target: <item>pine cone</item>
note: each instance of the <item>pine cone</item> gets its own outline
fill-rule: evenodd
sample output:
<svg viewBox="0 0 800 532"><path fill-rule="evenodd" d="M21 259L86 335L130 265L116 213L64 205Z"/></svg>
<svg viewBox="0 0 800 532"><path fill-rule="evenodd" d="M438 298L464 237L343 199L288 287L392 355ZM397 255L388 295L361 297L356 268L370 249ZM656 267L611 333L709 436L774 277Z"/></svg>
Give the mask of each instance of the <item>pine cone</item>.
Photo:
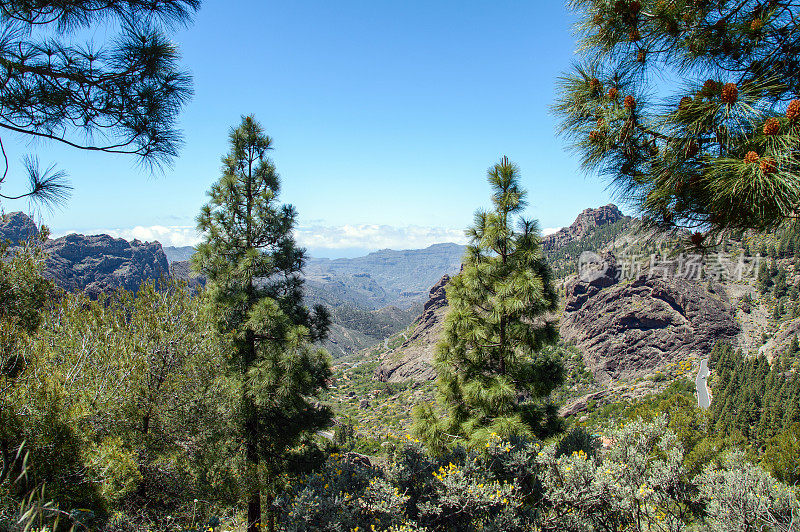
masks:
<svg viewBox="0 0 800 532"><path fill-rule="evenodd" d="M744 162L750 164L755 163L759 161L759 155L754 151L748 151L744 158Z"/></svg>
<svg viewBox="0 0 800 532"><path fill-rule="evenodd" d="M777 118L771 116L765 123L763 127L763 133L768 136L775 135L779 133L780 129L780 123Z"/></svg>
<svg viewBox="0 0 800 532"><path fill-rule="evenodd" d="M752 31L756 32L761 30L763 26L763 22L761 19L757 18L758 19L755 19L751 22L750 27L751 31Z"/></svg>
<svg viewBox="0 0 800 532"><path fill-rule="evenodd" d="M645 63L646 57L646 52L643 50L639 50L637 54L637 61L640 63Z"/></svg>
<svg viewBox="0 0 800 532"><path fill-rule="evenodd" d="M632 42L636 42L640 40L641 38L640 31L639 33L638 29L635 29L629 33L629 41Z"/></svg>
<svg viewBox="0 0 800 532"><path fill-rule="evenodd" d="M636 108L636 101L633 96L629 95L627 96L626 96L624 100L624 105L627 110L632 111Z"/></svg>
<svg viewBox="0 0 800 532"><path fill-rule="evenodd" d="M595 94L600 90L601 86L600 81L596 78L592 78L589 83L589 87L592 93Z"/></svg>
<svg viewBox="0 0 800 532"><path fill-rule="evenodd" d="M619 92L617 88L613 87L609 89L608 94L608 98L611 100L616 100L618 97Z"/></svg>
<svg viewBox="0 0 800 532"><path fill-rule="evenodd" d="M699 148L698 144L694 141L690 141L686 147L686 153L687 157L692 157L696 156L699 152Z"/></svg>
<svg viewBox="0 0 800 532"><path fill-rule="evenodd" d="M772 174L777 171L777 166L776 162L773 158L769 157L764 157L766 158L761 159L759 164L761 172L766 175Z"/></svg>
<svg viewBox="0 0 800 532"><path fill-rule="evenodd" d="M684 96L680 101L678 108L681 111L686 111L692 103L693 102L692 98L688 96Z"/></svg>
<svg viewBox="0 0 800 532"><path fill-rule="evenodd" d="M690 239L692 243L695 247L699 247L702 245L704 238L703 234L699 232L696 232L691 235Z"/></svg>
<svg viewBox="0 0 800 532"><path fill-rule="evenodd" d="M738 98L738 86L734 83L726 83L722 90L722 96L721 98L723 102L730 105L736 102Z"/></svg>
<svg viewBox="0 0 800 532"><path fill-rule="evenodd" d="M786 116L791 122L799 118L800 118L800 100L794 98L789 104L787 108Z"/></svg>

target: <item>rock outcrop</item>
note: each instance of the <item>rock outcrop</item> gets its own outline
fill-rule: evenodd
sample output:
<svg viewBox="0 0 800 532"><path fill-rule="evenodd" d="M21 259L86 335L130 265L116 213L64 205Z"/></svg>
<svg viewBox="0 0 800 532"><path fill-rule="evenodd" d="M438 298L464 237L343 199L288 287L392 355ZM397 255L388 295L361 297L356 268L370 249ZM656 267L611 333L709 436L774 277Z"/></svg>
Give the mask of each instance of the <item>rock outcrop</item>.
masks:
<svg viewBox="0 0 800 532"><path fill-rule="evenodd" d="M429 290L429 299L425 304L421 316L416 320L413 331L406 341L399 347L389 351L383 355L374 375L377 380L388 382L400 382L410 380L422 381L435 379L436 374L432 364L437 344L448 308L445 288L450 279L449 275L445 275Z"/></svg>
<svg viewBox="0 0 800 532"><path fill-rule="evenodd" d="M194 290L198 290L206 285L207 280L205 276L192 271L189 259L181 261L174 261L170 263L169 268L171 276L175 279L185 281L188 287Z"/></svg>
<svg viewBox="0 0 800 532"><path fill-rule="evenodd" d="M720 284L710 290L705 283L673 277L641 277L631 282L620 282L617 268L611 256L590 273L574 280L566 285L565 307L559 331L564 339L574 341L583 352L585 364L601 383L621 379L633 379L651 374L667 363L685 359L691 355L707 355L718 340L733 341L739 331L731 304Z"/></svg>
<svg viewBox="0 0 800 532"><path fill-rule="evenodd" d="M150 243L135 240L131 242L106 235L90 235L71 234L45 243L45 249L49 253L45 275L52 278L57 284L67 290L83 290L91 297L96 297L101 293L121 288L136 291L143 282L169 276L169 267L160 243L156 242Z"/></svg>
<svg viewBox="0 0 800 532"><path fill-rule="evenodd" d="M169 276L168 262L159 242L148 243L135 240L131 242L106 235L91 235L71 234L60 238L46 241L42 246L48 255L44 275L66 290L71 291L83 290L91 297L120 288L136 291L143 282ZM38 231L32 220L23 213L15 212L3 217L0 226L0 238L16 243L29 237L38 235Z"/></svg>
<svg viewBox="0 0 800 532"><path fill-rule="evenodd" d="M39 231L36 225L31 218L21 212L15 212L0 216L0 244L4 242L12 246L16 246L29 239L38 237Z"/></svg>
<svg viewBox="0 0 800 532"><path fill-rule="evenodd" d="M585 236L598 227L616 222L625 219L630 220L631 218L623 214L615 204L610 204L594 209L590 208L585 210L579 214L571 225L543 238L542 245L545 251L553 250L580 239Z"/></svg>

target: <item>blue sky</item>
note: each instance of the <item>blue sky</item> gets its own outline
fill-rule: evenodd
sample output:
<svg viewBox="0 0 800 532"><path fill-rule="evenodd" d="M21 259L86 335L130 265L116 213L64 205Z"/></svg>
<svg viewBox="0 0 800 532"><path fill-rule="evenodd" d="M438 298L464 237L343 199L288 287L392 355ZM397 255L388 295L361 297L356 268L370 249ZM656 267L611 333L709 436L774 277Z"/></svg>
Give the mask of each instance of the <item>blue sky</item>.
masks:
<svg viewBox="0 0 800 532"><path fill-rule="evenodd" d="M316 256L354 255L370 249L423 247L433 242L459 240L477 208L489 205L485 170L505 154L520 166L530 200L527 215L538 219L543 229L567 226L582 209L608 203L612 199L602 179L584 174L555 131L555 118L549 113L558 74L570 65L575 47L571 16L561 2L498 1L488 2L452 1L226 2L206 0L192 25L172 35L182 50L184 66L193 74L195 95L180 117L186 143L173 167L153 177L126 157L82 152L51 144L3 137L12 162L33 150L45 165L55 163L69 173L76 190L64 209L40 215L55 233L102 231L125 237L158 238L165 244L192 243L194 218L205 199L205 192L219 176L220 157L227 151L227 133L243 114L253 113L274 140L273 158L283 179L282 201L294 204L299 212L298 239ZM22 185L12 176L3 188L9 194ZM26 209L24 202L5 202L5 210ZM95 38L102 43L104 30L96 30Z"/></svg>

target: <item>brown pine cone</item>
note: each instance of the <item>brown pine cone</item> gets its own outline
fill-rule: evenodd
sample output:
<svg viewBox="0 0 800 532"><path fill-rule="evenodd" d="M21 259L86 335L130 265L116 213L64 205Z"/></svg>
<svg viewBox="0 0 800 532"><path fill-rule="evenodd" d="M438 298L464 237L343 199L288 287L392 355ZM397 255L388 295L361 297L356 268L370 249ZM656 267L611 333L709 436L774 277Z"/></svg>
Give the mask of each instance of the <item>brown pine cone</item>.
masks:
<svg viewBox="0 0 800 532"><path fill-rule="evenodd" d="M721 98L723 102L730 105L736 102L738 98L738 86L734 83L726 83L722 89L722 94Z"/></svg>
<svg viewBox="0 0 800 532"><path fill-rule="evenodd" d="M755 163L759 161L759 155L754 151L748 151L744 158L744 162L750 164Z"/></svg>
<svg viewBox="0 0 800 532"><path fill-rule="evenodd" d="M799 118L800 118L800 100L794 98L789 104L787 108L786 116L791 122Z"/></svg>
<svg viewBox="0 0 800 532"><path fill-rule="evenodd" d="M769 136L778 134L780 130L780 123L778 119L774 117L770 117L764 124L763 129L763 134Z"/></svg>

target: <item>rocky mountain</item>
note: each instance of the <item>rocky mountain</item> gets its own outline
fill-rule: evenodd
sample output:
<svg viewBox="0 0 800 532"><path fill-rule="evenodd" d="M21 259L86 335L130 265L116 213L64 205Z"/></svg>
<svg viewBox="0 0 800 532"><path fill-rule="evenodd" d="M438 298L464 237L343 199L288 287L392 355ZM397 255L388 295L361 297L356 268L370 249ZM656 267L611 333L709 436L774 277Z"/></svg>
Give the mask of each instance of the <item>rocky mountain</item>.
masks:
<svg viewBox="0 0 800 532"><path fill-rule="evenodd" d="M13 212L0 217L0 244L5 243L11 246L16 246L30 239L36 239L39 234L39 229L30 217L21 212Z"/></svg>
<svg viewBox="0 0 800 532"><path fill-rule="evenodd" d="M328 340L322 344L336 357L350 354L379 343L389 336L403 330L418 316L427 296L427 288L444 274L452 274L459 270L465 247L454 244L437 244L424 249L414 250L381 250L363 257L334 259L309 258L304 270L305 284L305 301L307 305L322 304L331 310L332 324ZM194 286L203 285L204 279L192 273L186 260L175 260L193 254L194 248L168 248L164 249L172 258L170 268L172 275Z"/></svg>
<svg viewBox="0 0 800 532"><path fill-rule="evenodd" d="M305 269L307 284L316 293L316 297L333 302L337 299L375 309L391 305L403 308L415 303L422 303L426 300L428 289L444 274L452 274L459 271L465 247L452 243L444 243L430 246L424 249L399 251L386 249L371 253L363 257L335 259L310 258Z"/></svg>
<svg viewBox="0 0 800 532"><path fill-rule="evenodd" d="M194 246L184 246L180 247L170 246L163 246L163 249L169 263L188 261L195 252L196 251Z"/></svg>
<svg viewBox="0 0 800 532"><path fill-rule="evenodd" d="M706 356L718 340L735 342L740 329L734 318L734 309L722 286L669 276L657 277L641 276L631 282L621 282L619 269L612 255L607 255L597 271L587 279L573 278L566 287L563 312L560 323L561 338L575 343L584 354L584 362L599 382L604 383L621 379L632 380L650 375L669 364L684 360L693 355Z"/></svg>
<svg viewBox="0 0 800 532"><path fill-rule="evenodd" d="M71 234L60 238L47 240L43 245L48 254L46 262L45 276L54 280L57 285L67 290L83 290L92 297L96 297L102 293L121 288L134 291L146 280L156 280L169 275L168 262L159 242L149 243L136 240L131 242L106 235L87 235ZM0 239L18 242L25 237L38 237L38 230L32 220L22 213L11 213L0 220Z"/></svg>
<svg viewBox="0 0 800 532"><path fill-rule="evenodd" d="M632 279L621 279L619 268L610 252L595 270L582 279L574 273L582 252L588 250L606 252L619 248L629 251L653 241L653 235L640 233L640 222L622 214L615 205L580 212L573 224L542 240L550 261L563 263L559 279L563 294L560 315L560 333L562 338L576 346L583 354L583 362L600 384L607 385L619 381L634 382L678 361L707 354L718 339L737 342L742 332L736 318L735 302L721 284L667 276L652 278L648 275L636 276ZM374 378L384 381L421 380L436 378L430 364L443 321L448 309L441 282L432 288L425 312L415 323L415 329L400 347L382 352ZM640 251L645 257L652 250L643 247ZM659 243L667 240L656 238Z"/></svg>
<svg viewBox="0 0 800 532"><path fill-rule="evenodd" d="M193 289L198 289L206 285L206 278L203 276L192 271L189 260L183 260L179 261L171 261L169 265L170 275L174 278L186 282L189 287Z"/></svg>
<svg viewBox="0 0 800 532"><path fill-rule="evenodd" d="M572 242L582 239L600 227L622 221L630 221L632 218L623 214L615 204L609 204L598 208L589 208L580 213L572 224L550 235L546 236L542 239L542 246L545 251L548 251L563 247Z"/></svg>

